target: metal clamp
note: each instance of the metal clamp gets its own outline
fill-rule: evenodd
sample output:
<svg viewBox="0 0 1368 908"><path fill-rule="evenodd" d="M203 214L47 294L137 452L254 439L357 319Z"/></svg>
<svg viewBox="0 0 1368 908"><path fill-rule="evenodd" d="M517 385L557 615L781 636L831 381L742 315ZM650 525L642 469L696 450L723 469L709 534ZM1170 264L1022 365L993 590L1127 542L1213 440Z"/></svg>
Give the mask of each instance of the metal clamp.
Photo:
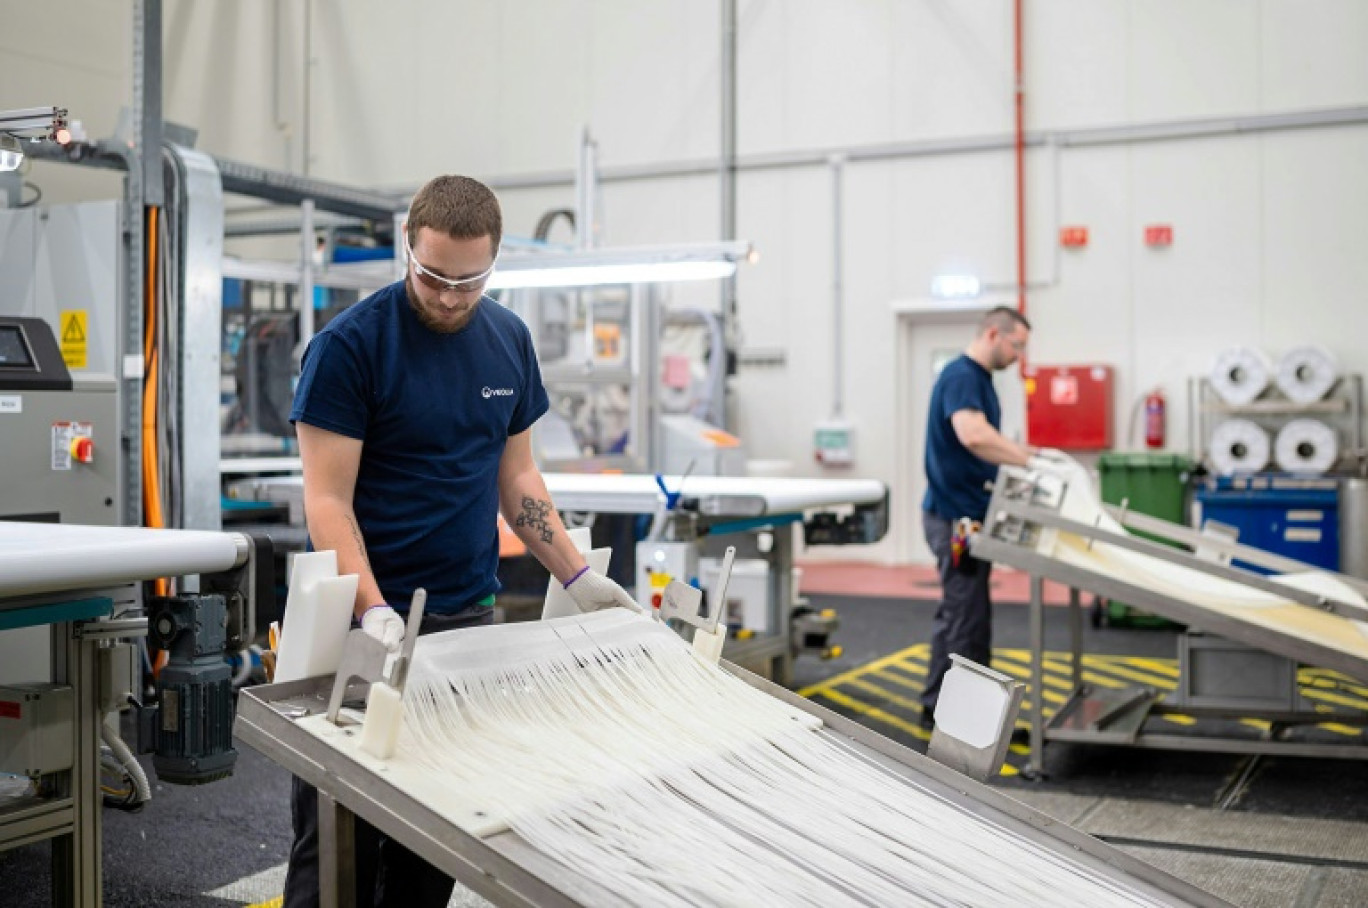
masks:
<svg viewBox="0 0 1368 908"><path fill-rule="evenodd" d="M736 553L735 546L729 546L726 550L719 570L718 581L707 615L703 615L702 590L674 579L665 587L659 612L660 621L665 622L675 619L707 633L715 633L725 610L726 592Z"/></svg>
<svg viewBox="0 0 1368 908"><path fill-rule="evenodd" d="M383 644L359 628L350 631L345 641L342 657L335 676L326 716L328 721L336 725L348 689L355 679L367 683L384 680L401 693L407 676L426 601L426 591L420 588L414 592L409 611L404 642L401 651L387 676L383 673L389 653Z"/></svg>

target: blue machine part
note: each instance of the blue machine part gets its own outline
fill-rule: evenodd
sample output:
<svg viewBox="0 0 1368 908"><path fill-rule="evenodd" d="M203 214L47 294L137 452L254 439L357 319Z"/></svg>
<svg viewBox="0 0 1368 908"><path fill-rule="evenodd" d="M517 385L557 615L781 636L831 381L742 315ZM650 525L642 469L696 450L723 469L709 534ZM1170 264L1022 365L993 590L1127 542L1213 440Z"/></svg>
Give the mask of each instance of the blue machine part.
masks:
<svg viewBox="0 0 1368 908"><path fill-rule="evenodd" d="M339 244L333 247L332 260L338 263L365 261L394 260L394 250L392 246L382 246L368 247L343 245Z"/></svg>
<svg viewBox="0 0 1368 908"><path fill-rule="evenodd" d="M1339 498L1338 483L1333 480L1295 480L1276 477L1224 477L1198 489L1195 498L1200 508L1202 520L1215 520L1238 528L1240 543L1331 570L1340 570ZM1265 573L1269 571L1237 561L1237 566Z"/></svg>

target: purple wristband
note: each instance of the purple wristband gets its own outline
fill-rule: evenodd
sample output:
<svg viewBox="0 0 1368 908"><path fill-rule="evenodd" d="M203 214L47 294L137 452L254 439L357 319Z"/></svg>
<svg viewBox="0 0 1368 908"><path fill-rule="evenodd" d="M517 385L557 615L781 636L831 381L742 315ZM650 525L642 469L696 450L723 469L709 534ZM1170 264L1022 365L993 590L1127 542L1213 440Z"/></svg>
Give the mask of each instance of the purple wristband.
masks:
<svg viewBox="0 0 1368 908"><path fill-rule="evenodd" d="M584 574L590 570L589 566L586 565L567 581L563 584L563 588L568 589L571 584Z"/></svg>

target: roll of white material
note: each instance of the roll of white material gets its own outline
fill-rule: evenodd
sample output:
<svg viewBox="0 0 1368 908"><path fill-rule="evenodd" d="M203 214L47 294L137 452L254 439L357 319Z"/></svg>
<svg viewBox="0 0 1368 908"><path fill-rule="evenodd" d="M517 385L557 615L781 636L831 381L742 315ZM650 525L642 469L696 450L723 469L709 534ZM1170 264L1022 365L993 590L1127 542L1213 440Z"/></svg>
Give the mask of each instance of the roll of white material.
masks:
<svg viewBox="0 0 1368 908"><path fill-rule="evenodd" d="M1331 469L1339 459L1338 437L1334 429L1320 421L1308 419L1297 419L1286 424L1277 434L1274 446L1274 455L1279 468L1291 473L1320 475Z"/></svg>
<svg viewBox="0 0 1368 908"><path fill-rule="evenodd" d="M1340 377L1340 365L1333 353L1321 346L1302 346L1288 351L1279 361L1275 379L1277 387L1293 402L1307 404L1320 400L1328 394Z"/></svg>
<svg viewBox="0 0 1368 908"><path fill-rule="evenodd" d="M1211 462L1219 475L1258 472L1266 467L1270 459L1271 445L1268 433L1255 423L1244 419L1231 419L1219 424L1211 437Z"/></svg>
<svg viewBox="0 0 1368 908"><path fill-rule="evenodd" d="M1217 357L1209 375L1209 382L1219 397L1229 405L1246 405L1255 400L1268 386L1272 372L1272 363L1261 350L1245 347L1234 347L1222 351Z"/></svg>

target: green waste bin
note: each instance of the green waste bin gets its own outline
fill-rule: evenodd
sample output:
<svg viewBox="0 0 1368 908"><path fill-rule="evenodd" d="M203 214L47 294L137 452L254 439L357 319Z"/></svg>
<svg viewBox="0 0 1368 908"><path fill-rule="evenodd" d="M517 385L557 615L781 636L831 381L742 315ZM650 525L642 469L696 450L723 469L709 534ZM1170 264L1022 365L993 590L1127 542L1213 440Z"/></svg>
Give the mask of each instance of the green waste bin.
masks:
<svg viewBox="0 0 1368 908"><path fill-rule="evenodd" d="M1182 525L1187 525L1189 485L1192 463L1187 456L1158 452L1108 452L1101 455L1098 462L1102 501L1119 506L1125 501L1129 510ZM1111 601L1104 604L1100 600L1094 604L1093 616L1095 624L1152 628L1176 626L1173 622L1141 611L1127 604ZM1148 534L1136 534L1160 542L1169 542Z"/></svg>

